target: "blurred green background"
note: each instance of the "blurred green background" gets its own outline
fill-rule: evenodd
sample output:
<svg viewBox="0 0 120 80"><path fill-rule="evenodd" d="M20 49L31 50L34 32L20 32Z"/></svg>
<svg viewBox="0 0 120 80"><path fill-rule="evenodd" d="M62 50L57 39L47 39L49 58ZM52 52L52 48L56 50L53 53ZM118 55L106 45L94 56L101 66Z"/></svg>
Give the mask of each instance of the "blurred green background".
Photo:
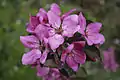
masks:
<svg viewBox="0 0 120 80"><path fill-rule="evenodd" d="M41 79L36 76L36 70L31 68L27 66L23 66L21 63L21 58L25 50L24 46L20 43L19 36L22 35L26 35L25 28L26 22L28 22L29 18L29 14L35 15L38 11L41 6L47 10L52 2L57 3L60 5L63 12L66 12L73 8L77 8L79 10L84 12L87 18L93 21L98 21L102 23L103 23L102 33L105 35L106 40L105 44L101 46L101 50L103 50L111 46L115 46L117 50L117 53L119 53L120 45L120 0L0 0L0 80L39 80ZM118 68L117 72L108 72L103 69L103 67L99 62L91 63L90 64L89 62L84 65L87 70L88 74L88 75L83 78L85 80L120 80L120 71ZM116 59L119 61L120 59Z"/></svg>

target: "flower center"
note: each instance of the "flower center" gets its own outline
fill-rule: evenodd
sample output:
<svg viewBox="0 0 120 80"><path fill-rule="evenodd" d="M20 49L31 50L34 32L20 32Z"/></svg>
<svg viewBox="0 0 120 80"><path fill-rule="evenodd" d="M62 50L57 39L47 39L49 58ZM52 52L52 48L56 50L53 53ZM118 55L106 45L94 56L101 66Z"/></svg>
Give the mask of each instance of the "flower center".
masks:
<svg viewBox="0 0 120 80"><path fill-rule="evenodd" d="M88 36L88 31L86 29L85 36Z"/></svg>
<svg viewBox="0 0 120 80"><path fill-rule="evenodd" d="M39 48L41 51L42 53L45 49L45 48L44 44L41 43L39 47Z"/></svg>
<svg viewBox="0 0 120 80"><path fill-rule="evenodd" d="M70 54L67 56L72 57L73 56L72 53L68 53Z"/></svg>
<svg viewBox="0 0 120 80"><path fill-rule="evenodd" d="M61 34L63 31L62 27L61 25L59 29L55 29L55 31L57 34Z"/></svg>

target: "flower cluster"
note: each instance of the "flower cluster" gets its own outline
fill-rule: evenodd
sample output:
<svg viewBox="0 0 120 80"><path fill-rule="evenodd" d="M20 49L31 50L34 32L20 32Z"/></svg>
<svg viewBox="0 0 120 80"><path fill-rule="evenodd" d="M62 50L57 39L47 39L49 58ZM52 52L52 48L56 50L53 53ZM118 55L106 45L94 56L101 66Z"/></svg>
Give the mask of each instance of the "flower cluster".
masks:
<svg viewBox="0 0 120 80"><path fill-rule="evenodd" d="M32 67L36 67L37 71L37 75L43 77L43 79L48 80L48 79L53 80L66 80L64 75L61 70L65 68L68 68L74 71L75 73L78 69L80 64L84 64L86 60L87 56L85 50L84 52L84 48L87 44L87 46L94 46L98 45L103 44L105 40L103 35L99 33L100 29L102 26L102 24L98 22L91 23L87 24L87 21L81 12L78 14L74 14L72 13L76 11L76 9L73 9L66 13L62 15L61 12L60 8L57 4L53 3L51 6L49 11L47 12L42 8L40 8L39 12L35 15L37 16L30 16L29 22L27 25L26 31L31 35L25 36L20 36L20 40L27 49L28 47L30 51L24 54L22 58L22 64L25 65L31 65ZM56 67L53 67L54 63Z"/></svg>

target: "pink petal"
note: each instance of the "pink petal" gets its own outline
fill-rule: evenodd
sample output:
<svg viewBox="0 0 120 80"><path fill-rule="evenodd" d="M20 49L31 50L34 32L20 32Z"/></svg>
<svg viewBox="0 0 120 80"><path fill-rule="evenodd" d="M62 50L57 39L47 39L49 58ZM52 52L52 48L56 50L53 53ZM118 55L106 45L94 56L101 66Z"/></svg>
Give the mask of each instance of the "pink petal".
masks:
<svg viewBox="0 0 120 80"><path fill-rule="evenodd" d="M102 24L98 22L94 22L96 23L92 23L88 24L87 28L87 32L90 33L99 33L100 29L102 26Z"/></svg>
<svg viewBox="0 0 120 80"><path fill-rule="evenodd" d="M74 47L74 44L70 44L67 48L68 49L66 49L68 53L70 53Z"/></svg>
<svg viewBox="0 0 120 80"><path fill-rule="evenodd" d="M84 53L83 49L85 45L85 41L79 41L72 43L74 44L74 48L73 48L72 52L74 55L74 60L78 63L82 64L85 63L86 58L86 54Z"/></svg>
<svg viewBox="0 0 120 80"><path fill-rule="evenodd" d="M75 9L73 9L71 10L66 13L62 15L61 19L63 19L68 16L75 11L77 10Z"/></svg>
<svg viewBox="0 0 120 80"><path fill-rule="evenodd" d="M41 54L40 50L36 49L35 49L31 50L31 51L24 54L22 58L22 63L23 65L34 64L37 60L38 59L41 57Z"/></svg>
<svg viewBox="0 0 120 80"><path fill-rule="evenodd" d="M89 40L86 36L85 38L86 40L88 45L90 46L94 44L93 43L90 38Z"/></svg>
<svg viewBox="0 0 120 80"><path fill-rule="evenodd" d="M47 14L47 12L42 8L40 8L39 11L36 16L39 17L42 15L40 14Z"/></svg>
<svg viewBox="0 0 120 80"><path fill-rule="evenodd" d="M52 27L57 29L58 28L59 28L61 23L60 16L56 15L54 12L50 11L48 11L47 16L48 14L48 19L49 23L53 26Z"/></svg>
<svg viewBox="0 0 120 80"><path fill-rule="evenodd" d="M56 3L54 3L51 5L51 9L50 10L58 15L62 14L61 13L60 8Z"/></svg>
<svg viewBox="0 0 120 80"><path fill-rule="evenodd" d="M78 63L76 63L71 55L69 55L68 57L67 55L66 62L70 68L71 68L75 71L79 70L78 69Z"/></svg>
<svg viewBox="0 0 120 80"><path fill-rule="evenodd" d="M98 33L95 34L93 33L88 35L88 39L94 44L103 44L105 41L105 39L103 35Z"/></svg>
<svg viewBox="0 0 120 80"><path fill-rule="evenodd" d="M50 68L46 67L42 67L39 65L37 65L36 69L37 67L37 76L43 77L47 75L48 75L48 74L50 70Z"/></svg>
<svg viewBox="0 0 120 80"><path fill-rule="evenodd" d="M77 50L83 50L83 49L85 46L85 41L78 41L71 43L74 44L74 49Z"/></svg>
<svg viewBox="0 0 120 80"><path fill-rule="evenodd" d="M29 23L25 26L27 26L26 31L32 33L34 33L34 28L35 30L36 26L34 27Z"/></svg>
<svg viewBox="0 0 120 80"><path fill-rule="evenodd" d="M56 35L54 34L56 33L54 28L49 28L48 33L49 33L49 37L50 36Z"/></svg>
<svg viewBox="0 0 120 80"><path fill-rule="evenodd" d="M41 56L40 58L40 62L43 64L44 64L47 58L48 52L48 50L45 50Z"/></svg>
<svg viewBox="0 0 120 80"><path fill-rule="evenodd" d="M92 23L87 26L87 30L86 30L88 37L87 35L88 39L87 38L88 45L96 44L103 44L105 41L105 39L103 35L101 34L99 34L100 29L102 26L102 24L97 22L96 23ZM90 44L90 43L91 43L92 44Z"/></svg>
<svg viewBox="0 0 120 80"><path fill-rule="evenodd" d="M61 57L61 61L65 63L66 58L68 54L68 53L65 49L62 53Z"/></svg>
<svg viewBox="0 0 120 80"><path fill-rule="evenodd" d="M83 51L77 50L75 50L73 51L74 55L74 59L77 63L84 64L86 59L86 55Z"/></svg>
<svg viewBox="0 0 120 80"><path fill-rule="evenodd" d="M100 42L98 43L103 44L105 41L105 39L103 35L101 34L99 34L99 40Z"/></svg>
<svg viewBox="0 0 120 80"><path fill-rule="evenodd" d="M83 12L80 12L78 20L79 20L80 27L79 32L84 35L84 31L86 27L86 20L82 13Z"/></svg>
<svg viewBox="0 0 120 80"><path fill-rule="evenodd" d="M38 24L40 23L38 17L34 16L30 16L30 21L27 27L27 32L33 33Z"/></svg>
<svg viewBox="0 0 120 80"><path fill-rule="evenodd" d="M38 13L37 12L37 17L39 17L39 21L42 23L46 23L44 22L47 21L47 12L42 8L41 7Z"/></svg>
<svg viewBox="0 0 120 80"><path fill-rule="evenodd" d="M69 16L64 18L62 26L63 31L62 35L63 34L64 36L71 37L75 34L74 33L78 31L80 27L78 25L78 16L76 15L71 15Z"/></svg>
<svg viewBox="0 0 120 80"><path fill-rule="evenodd" d="M73 43L72 45L71 43L62 53L61 57L61 61L64 62L65 62L66 58L69 52L70 53L74 47Z"/></svg>
<svg viewBox="0 0 120 80"><path fill-rule="evenodd" d="M119 65L117 63L115 59L115 55L114 57L115 54L114 49L115 48L111 47L109 49L103 52L104 58L103 60L104 66L105 69L110 70L114 72L115 72Z"/></svg>
<svg viewBox="0 0 120 80"><path fill-rule="evenodd" d="M41 24L40 24L36 27L35 32L36 34L40 40L43 40L44 38L48 38L49 34L48 33L48 27Z"/></svg>
<svg viewBox="0 0 120 80"><path fill-rule="evenodd" d="M48 38L44 38L43 41L44 41L46 48L48 43Z"/></svg>
<svg viewBox="0 0 120 80"><path fill-rule="evenodd" d="M62 44L63 44L64 40L64 39L61 35L57 34L56 34L53 36L48 38L48 42L52 50L56 49L57 48Z"/></svg>
<svg viewBox="0 0 120 80"><path fill-rule="evenodd" d="M106 69L109 68L109 61L110 57L109 59L109 53L106 51L103 52L104 57L103 61L105 70Z"/></svg>
<svg viewBox="0 0 120 80"><path fill-rule="evenodd" d="M39 46L39 41L35 36L31 35L32 36L20 36L20 40L23 44L25 47L30 48L38 48Z"/></svg>

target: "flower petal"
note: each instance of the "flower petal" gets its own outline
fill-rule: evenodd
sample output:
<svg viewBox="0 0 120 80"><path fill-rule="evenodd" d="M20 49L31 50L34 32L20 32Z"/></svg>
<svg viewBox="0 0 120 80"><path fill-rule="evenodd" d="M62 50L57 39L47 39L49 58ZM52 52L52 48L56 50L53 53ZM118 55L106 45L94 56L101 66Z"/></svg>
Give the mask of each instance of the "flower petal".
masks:
<svg viewBox="0 0 120 80"><path fill-rule="evenodd" d="M35 36L31 35L32 36L20 36L20 40L23 44L25 47L30 48L38 48L39 46L39 41Z"/></svg>
<svg viewBox="0 0 120 80"><path fill-rule="evenodd" d="M42 8L41 7L38 13L37 12L37 17L39 17L39 20L41 23L45 23L47 20L47 12Z"/></svg>
<svg viewBox="0 0 120 80"><path fill-rule="evenodd" d="M103 44L105 41L105 39L103 35L102 34L98 34L99 38L99 43L98 41L99 44ZM96 43L96 44L97 44L98 43Z"/></svg>
<svg viewBox="0 0 120 80"><path fill-rule="evenodd" d="M105 70L106 69L110 68L109 67L110 58L109 53L108 51L104 51L103 53L104 57L103 62Z"/></svg>
<svg viewBox="0 0 120 80"><path fill-rule="evenodd" d="M23 65L34 64L37 60L38 59L41 57L41 51L37 49L35 49L31 50L31 51L24 54L22 58L22 63Z"/></svg>
<svg viewBox="0 0 120 80"><path fill-rule="evenodd" d="M103 52L104 57L103 61L104 67L105 69L110 70L114 72L115 72L119 65L117 63L115 59L115 58L114 54L115 56L114 49L113 47L109 47L111 48L107 48L109 49Z"/></svg>
<svg viewBox="0 0 120 80"><path fill-rule="evenodd" d="M48 11L47 16L48 14L48 19L49 23L53 26L52 27L56 29L59 28L61 23L60 16L56 15L54 12L50 11Z"/></svg>
<svg viewBox="0 0 120 80"><path fill-rule="evenodd" d="M83 12L80 12L78 20L79 20L80 27L79 32L84 35L84 31L86 27L86 20L82 13Z"/></svg>
<svg viewBox="0 0 120 80"><path fill-rule="evenodd" d="M74 47L73 43L72 45L71 43L62 53L61 57L61 61L65 63L66 58L69 52L70 53Z"/></svg>
<svg viewBox="0 0 120 80"><path fill-rule="evenodd" d="M66 59L66 62L70 68L71 68L75 71L79 70L78 69L78 63L76 63L71 55L68 55Z"/></svg>
<svg viewBox="0 0 120 80"><path fill-rule="evenodd" d="M76 15L71 15L69 16L64 18L62 26L63 31L62 35L63 33L63 36L71 37L75 34L74 33L78 31L80 27L78 25L78 16Z"/></svg>
<svg viewBox="0 0 120 80"><path fill-rule="evenodd" d="M68 49L66 49L68 53L70 53L74 47L74 44L70 44L67 48Z"/></svg>
<svg viewBox="0 0 120 80"><path fill-rule="evenodd" d="M85 45L85 41L79 41L72 43L74 44L74 48L73 48L72 52L74 55L74 60L78 63L82 64L85 63L86 58L86 54L84 53L83 49Z"/></svg>
<svg viewBox="0 0 120 80"><path fill-rule="evenodd" d="M44 64L47 58L48 52L48 50L45 50L41 56L40 58L40 62L43 64Z"/></svg>
<svg viewBox="0 0 120 80"><path fill-rule="evenodd" d="M40 40L43 40L44 38L48 38L49 34L48 31L48 27L41 24L40 24L36 27L35 32L36 34Z"/></svg>
<svg viewBox="0 0 120 80"><path fill-rule="evenodd" d="M65 49L62 53L61 57L61 61L65 63L65 62L67 55L68 55L66 50Z"/></svg>
<svg viewBox="0 0 120 80"><path fill-rule="evenodd" d="M83 50L83 49L85 45L85 41L78 41L71 43L74 44L74 49L77 50Z"/></svg>
<svg viewBox="0 0 120 80"><path fill-rule="evenodd" d="M48 75L48 74L50 70L50 68L46 67L42 67L39 65L37 65L36 69L37 67L37 76L43 77L47 75Z"/></svg>
<svg viewBox="0 0 120 80"><path fill-rule="evenodd" d="M92 33L88 35L88 39L94 44L103 44L105 41L105 39L103 35L98 33L94 34L95 33Z"/></svg>
<svg viewBox="0 0 120 80"><path fill-rule="evenodd" d="M89 40L85 35L85 38L87 42L87 43L89 46L93 45L93 43L90 38Z"/></svg>
<svg viewBox="0 0 120 80"><path fill-rule="evenodd" d="M57 48L64 42L64 38L60 35L59 34L55 34L54 36L48 38L48 42L52 50L56 49Z"/></svg>
<svg viewBox="0 0 120 80"><path fill-rule="evenodd" d="M56 33L54 28L49 28L48 32L50 37L54 35L56 34L54 33Z"/></svg>
<svg viewBox="0 0 120 80"><path fill-rule="evenodd" d="M80 51L73 51L74 55L74 59L77 63L84 64L86 59L86 54L82 51L78 50Z"/></svg>
<svg viewBox="0 0 120 80"><path fill-rule="evenodd" d="M76 11L76 9L72 9L66 13L62 15L61 19L63 19L68 16L75 11Z"/></svg>
<svg viewBox="0 0 120 80"><path fill-rule="evenodd" d="M99 33L100 29L102 26L102 24L98 22L94 22L96 23L92 23L88 24L86 31L87 31L89 35L89 33L93 33L96 34L94 33Z"/></svg>
<svg viewBox="0 0 120 80"><path fill-rule="evenodd" d="M30 20L28 25L27 26L27 30L26 28L27 32L33 33L38 24L40 23L38 17L34 16L30 16Z"/></svg>
<svg viewBox="0 0 120 80"><path fill-rule="evenodd" d="M50 10L58 15L62 14L61 13L60 8L56 3L54 3L51 5L51 9Z"/></svg>

